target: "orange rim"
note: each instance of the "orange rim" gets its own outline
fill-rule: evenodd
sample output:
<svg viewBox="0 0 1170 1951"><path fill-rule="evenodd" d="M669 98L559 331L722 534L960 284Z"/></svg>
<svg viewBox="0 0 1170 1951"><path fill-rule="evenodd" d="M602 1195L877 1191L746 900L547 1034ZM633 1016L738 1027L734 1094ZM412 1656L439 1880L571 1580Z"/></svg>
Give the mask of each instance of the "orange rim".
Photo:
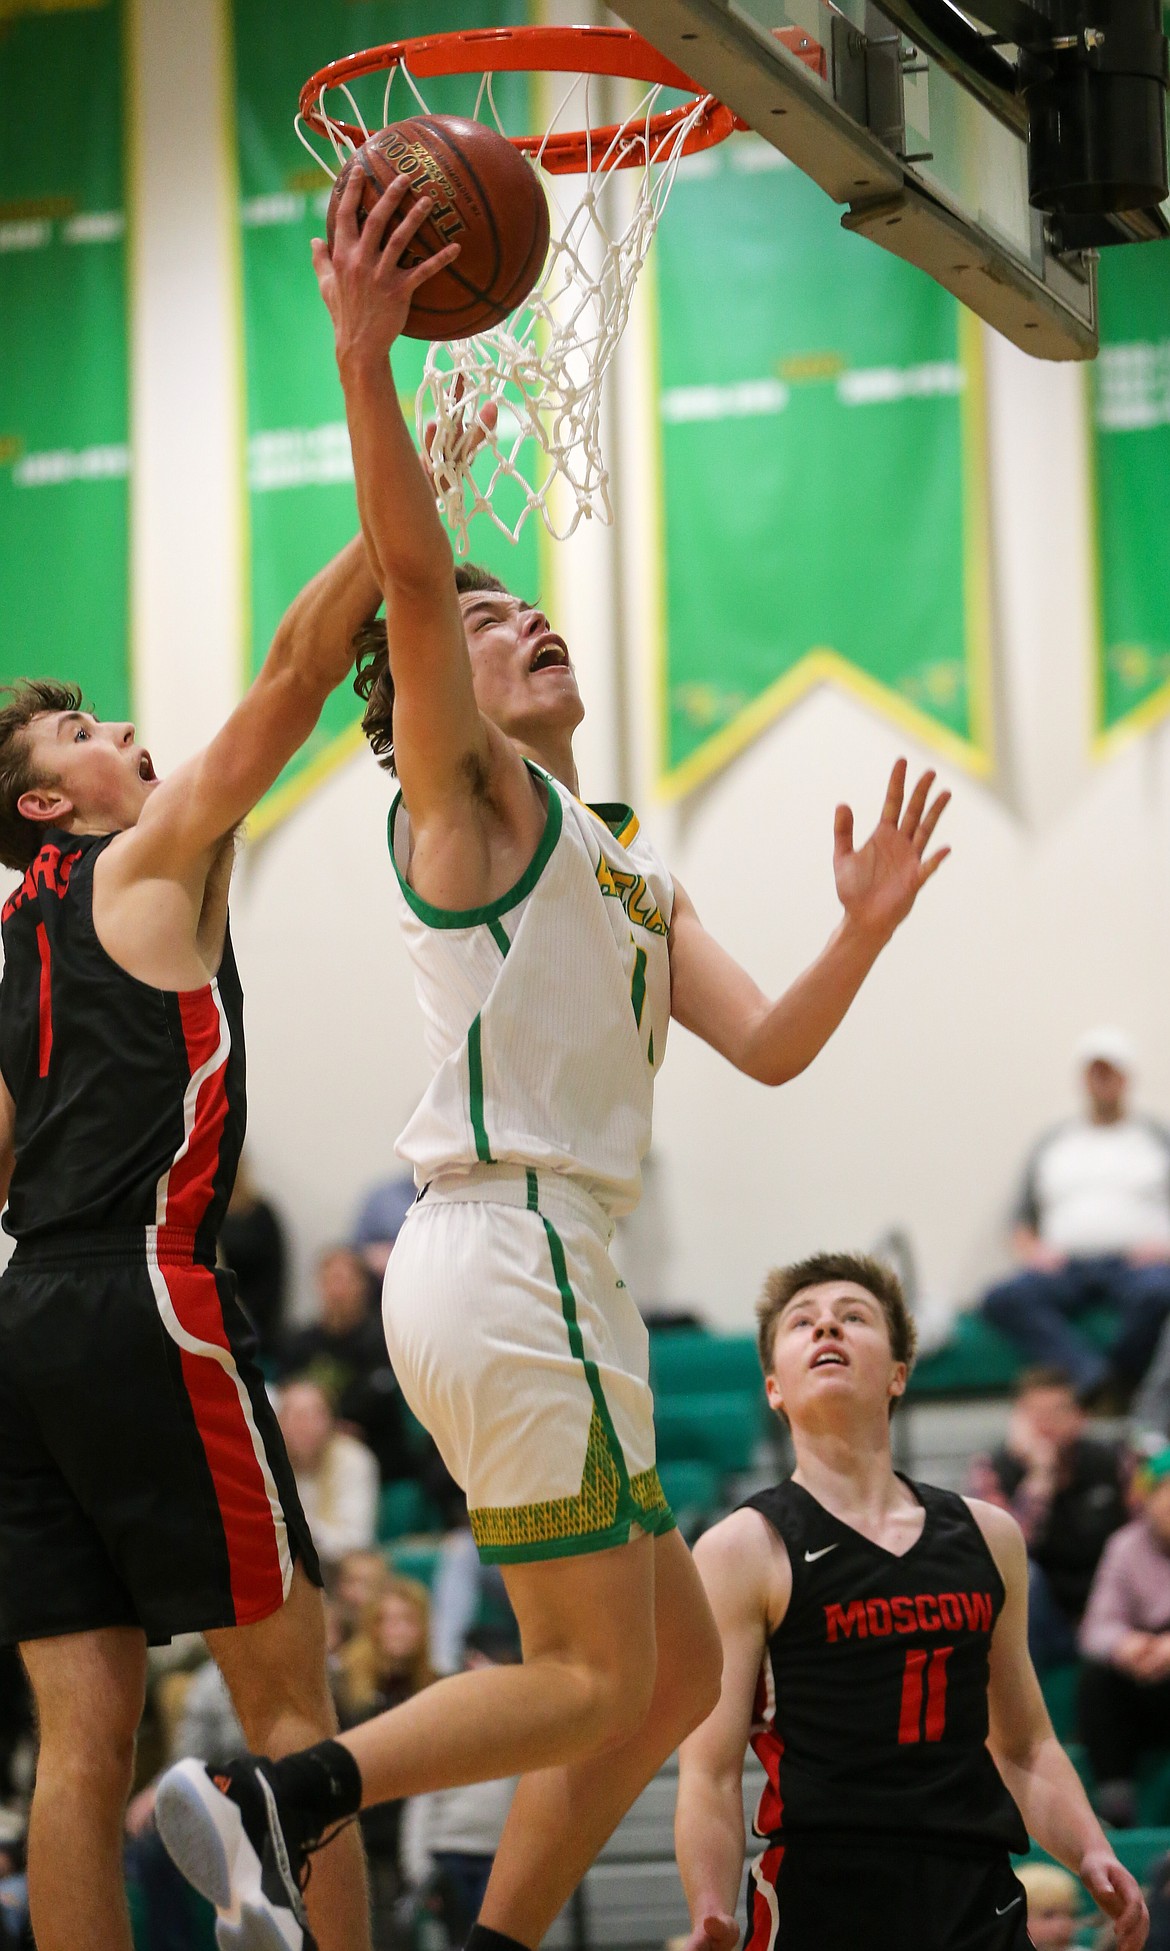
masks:
<svg viewBox="0 0 1170 1951"><path fill-rule="evenodd" d="M690 100L650 118L630 135L630 146L616 153L608 168L640 167L676 129L702 101L704 108L682 144L683 155L711 147L745 124L633 30L598 27L502 27L411 38L369 49L327 65L310 77L302 89L298 106L303 123L325 137L333 130L358 147L367 139L365 129L324 115L319 104L326 91L375 73L389 73L404 65L417 80L451 75L503 72L587 73L625 78L686 91ZM618 123L595 129L508 138L518 150L539 158L543 168L554 174L576 174L596 165L625 125Z"/></svg>

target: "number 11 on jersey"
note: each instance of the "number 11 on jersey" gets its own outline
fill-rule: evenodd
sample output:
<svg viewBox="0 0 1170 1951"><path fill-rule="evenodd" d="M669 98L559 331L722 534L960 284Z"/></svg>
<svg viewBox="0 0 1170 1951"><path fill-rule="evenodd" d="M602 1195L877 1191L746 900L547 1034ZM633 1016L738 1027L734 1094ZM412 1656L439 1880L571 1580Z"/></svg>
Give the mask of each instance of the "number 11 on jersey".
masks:
<svg viewBox="0 0 1170 1951"><path fill-rule="evenodd" d="M916 1743L923 1739L929 1742L942 1740L946 1711L947 1663L954 1649L948 1646L931 1650L911 1649L906 1655L902 1686L898 1740L900 1745Z"/></svg>

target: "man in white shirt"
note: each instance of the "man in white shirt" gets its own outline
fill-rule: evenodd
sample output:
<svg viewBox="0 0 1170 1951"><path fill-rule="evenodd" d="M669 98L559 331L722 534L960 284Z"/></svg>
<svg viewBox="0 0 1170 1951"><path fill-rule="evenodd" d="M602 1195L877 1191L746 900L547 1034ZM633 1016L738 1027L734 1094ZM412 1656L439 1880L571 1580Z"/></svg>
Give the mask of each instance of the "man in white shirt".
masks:
<svg viewBox="0 0 1170 1951"><path fill-rule="evenodd" d="M1083 1398L1112 1385L1129 1395L1146 1370L1170 1306L1170 1132L1128 1109L1134 1062L1130 1040L1117 1028L1100 1028L1083 1038L1077 1052L1086 1098L1085 1114L1059 1126L1040 1140L1029 1161L1013 1237L1021 1270L990 1290L983 1303L985 1315L1015 1341L1030 1362L1063 1367ZM1075 1326L1078 1315L1105 1306L1114 1312L1118 1332L1105 1354Z"/></svg>

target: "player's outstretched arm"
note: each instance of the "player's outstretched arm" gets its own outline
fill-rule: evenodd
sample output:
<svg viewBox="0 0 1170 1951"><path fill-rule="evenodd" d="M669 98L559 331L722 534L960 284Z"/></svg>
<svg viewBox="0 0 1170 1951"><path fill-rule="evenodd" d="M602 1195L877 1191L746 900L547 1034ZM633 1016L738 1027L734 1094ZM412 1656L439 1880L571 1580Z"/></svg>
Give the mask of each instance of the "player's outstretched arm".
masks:
<svg viewBox="0 0 1170 1951"><path fill-rule="evenodd" d="M405 217L399 216L407 179L394 176L360 228L357 219L363 177L354 170L338 204L332 252L318 239L314 245L314 267L334 328L337 362L345 399L363 531L384 592L394 703L394 756L416 838L451 805L489 798L488 783L502 770L532 799L522 764L509 742L487 725L476 706L449 542L436 508L433 490L404 421L389 359L390 347L401 333L417 286L457 255L454 244L409 269L399 260L432 206L419 196Z"/></svg>
<svg viewBox="0 0 1170 1951"><path fill-rule="evenodd" d="M164 779L147 801L136 826L120 836L112 855L110 881L184 877L188 871L201 869L208 855L250 812L313 730L327 696L345 677L353 664L353 637L359 626L378 609L379 594L360 535L344 548L295 598L278 626L264 664L243 699L207 746Z"/></svg>
<svg viewBox="0 0 1170 1951"><path fill-rule="evenodd" d="M950 850L926 851L951 795L944 791L930 799L935 773L925 772L906 801L906 762L900 759L893 768L880 821L861 849L855 849L852 811L839 805L835 819L834 873L844 917L823 951L776 1002L771 1000L703 927L687 895L678 888L670 927L672 1015L754 1079L774 1086L785 1083L808 1067L839 1025L878 956Z"/></svg>
<svg viewBox="0 0 1170 1951"><path fill-rule="evenodd" d="M1149 1917L1138 1882L1116 1857L1094 1813L1072 1763L1055 1736L1027 1647L1028 1558L1023 1535L1012 1516L994 1505L968 1500L1004 1581L1006 1597L992 1640L989 1679L990 1751L1033 1839L1080 1878L1095 1903L1113 1920L1117 1951L1141 1951L1148 1933Z"/></svg>
<svg viewBox="0 0 1170 1951"><path fill-rule="evenodd" d="M761 1534L767 1522L755 1512L741 1511L724 1520L697 1541L694 1554L721 1636L723 1660L720 1700L710 1716L681 1746L675 1825L676 1855L691 1918L690 1951L733 1951L740 1933L735 1918L745 1850L742 1786L743 1767L768 1627L769 1596L765 1571L776 1553L776 1542Z"/></svg>

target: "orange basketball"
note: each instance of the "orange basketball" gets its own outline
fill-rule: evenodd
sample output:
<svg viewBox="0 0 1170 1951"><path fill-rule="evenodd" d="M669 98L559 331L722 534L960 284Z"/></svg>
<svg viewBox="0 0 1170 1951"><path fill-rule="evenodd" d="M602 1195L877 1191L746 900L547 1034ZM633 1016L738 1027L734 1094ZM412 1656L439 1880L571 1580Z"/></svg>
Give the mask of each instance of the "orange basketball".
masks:
<svg viewBox="0 0 1170 1951"><path fill-rule="evenodd" d="M398 212L401 217L421 192L435 198L435 209L409 243L401 261L408 266L456 241L461 246L457 259L418 287L404 329L406 336L428 340L457 339L481 332L503 320L529 293L542 270L551 232L548 205L534 168L507 139L480 122L452 116L430 115L407 118L376 133L349 159L335 181L327 212L327 241L332 249L338 201L352 172L359 169L365 178L359 212L360 225L394 174L405 175L410 185Z"/></svg>

